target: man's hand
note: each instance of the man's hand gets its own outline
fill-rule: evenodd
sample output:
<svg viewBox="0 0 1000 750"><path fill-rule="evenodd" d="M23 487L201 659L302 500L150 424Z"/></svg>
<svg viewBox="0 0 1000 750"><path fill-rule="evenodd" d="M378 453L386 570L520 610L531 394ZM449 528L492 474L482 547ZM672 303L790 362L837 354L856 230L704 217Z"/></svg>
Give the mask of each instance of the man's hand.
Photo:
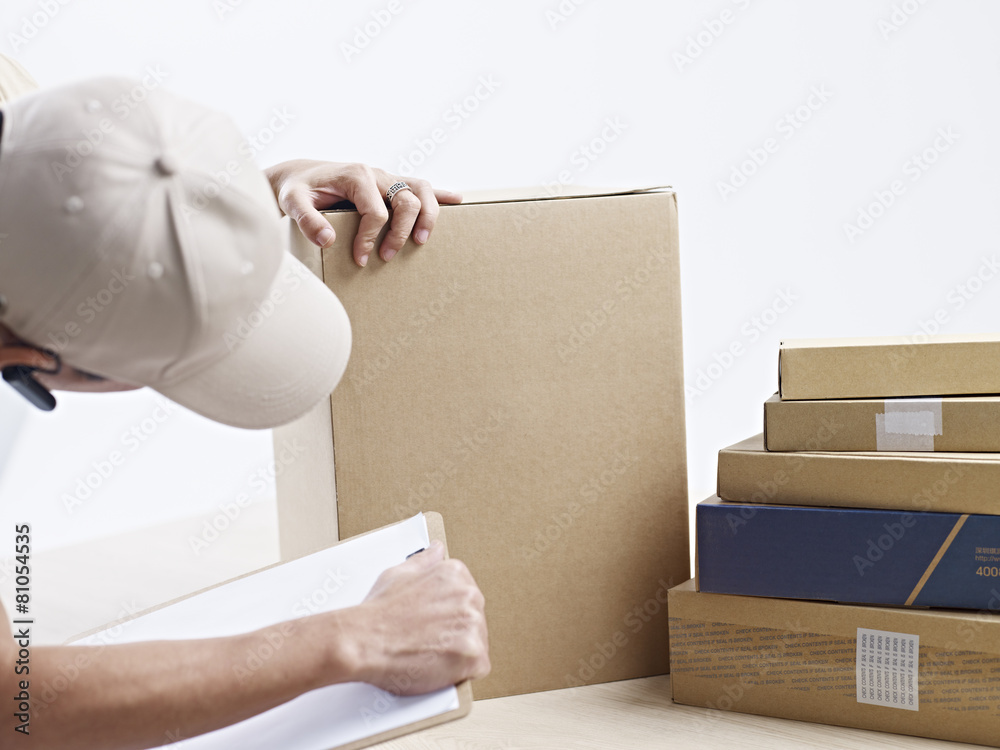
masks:
<svg viewBox="0 0 1000 750"><path fill-rule="evenodd" d="M346 199L356 206L361 216L361 223L353 248L354 259L361 267L366 265L379 233L390 216L384 196L389 187L399 181L406 181L411 190L400 190L392 199L393 216L391 226L379 249L379 256L387 262L401 249L411 233L415 242L421 245L426 243L439 213L439 204L458 204L462 199L460 195L444 190L435 190L424 180L398 177L382 170L355 163L339 163L305 160L293 160L270 167L265 171L282 211L294 220L307 238L322 248L329 247L335 239L335 231L319 211Z"/></svg>
<svg viewBox="0 0 1000 750"><path fill-rule="evenodd" d="M482 678L489 673L488 640L483 597L465 565L457 560L445 559L443 546L435 541L427 550L384 572L361 605L341 612L344 631L357 650L358 679L397 694L421 694L466 680Z"/></svg>

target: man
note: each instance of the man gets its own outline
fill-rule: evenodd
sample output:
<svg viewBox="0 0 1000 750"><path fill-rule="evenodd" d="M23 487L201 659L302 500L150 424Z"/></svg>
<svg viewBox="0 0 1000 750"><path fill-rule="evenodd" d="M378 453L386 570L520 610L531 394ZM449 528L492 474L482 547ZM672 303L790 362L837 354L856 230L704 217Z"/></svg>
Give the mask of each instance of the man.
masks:
<svg viewBox="0 0 1000 750"><path fill-rule="evenodd" d="M332 229L316 208L347 198L356 204L363 218L353 254L359 266L366 266L392 206L392 224L377 253L389 261L411 234L419 245L427 241L441 202L456 203L461 198L418 181L400 188L396 176L361 166L295 161L269 169L266 178L253 167L238 131L223 116L160 91L124 114L114 114L111 103L135 82L105 78L27 95L30 78L10 61L0 57L0 95L6 96L0 134L0 366L32 400L45 407L48 388L102 391L148 386L208 417L239 427L265 428L293 421L327 396L342 376L350 350L350 327L337 298L287 251L278 204L317 245L332 243ZM284 625L230 638L111 645L77 669L87 647L39 646L31 649L31 682L43 685L62 673L75 675L58 697L33 715L28 738L14 733L13 710L4 711L1 747L132 749L163 744L170 737L190 737L239 721L314 689L337 682L362 681L390 689L393 675L415 675L410 692L423 693L489 672L483 598L466 568L435 546L383 574L361 606L293 620L291 638L248 680L233 668ZM0 631L0 684L8 697L16 695L18 646L10 629Z"/></svg>

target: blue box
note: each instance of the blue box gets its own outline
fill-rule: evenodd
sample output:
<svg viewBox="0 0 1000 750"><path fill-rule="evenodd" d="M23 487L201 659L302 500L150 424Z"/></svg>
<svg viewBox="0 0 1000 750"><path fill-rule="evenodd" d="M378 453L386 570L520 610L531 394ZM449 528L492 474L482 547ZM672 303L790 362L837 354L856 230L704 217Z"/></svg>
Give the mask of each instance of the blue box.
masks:
<svg viewBox="0 0 1000 750"><path fill-rule="evenodd" d="M808 507L738 503L713 497L696 506L697 587L702 592L896 606L941 607L1000 611L1000 516L845 508Z"/></svg>

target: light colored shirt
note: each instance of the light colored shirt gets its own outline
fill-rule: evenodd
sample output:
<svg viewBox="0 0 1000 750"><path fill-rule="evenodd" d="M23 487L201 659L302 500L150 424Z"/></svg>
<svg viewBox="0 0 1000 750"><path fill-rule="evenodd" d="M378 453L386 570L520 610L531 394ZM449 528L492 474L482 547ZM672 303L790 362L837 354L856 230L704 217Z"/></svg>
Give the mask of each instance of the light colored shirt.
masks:
<svg viewBox="0 0 1000 750"><path fill-rule="evenodd" d="M35 90L39 88L38 84L20 64L0 53L0 104L5 103L18 96Z"/></svg>

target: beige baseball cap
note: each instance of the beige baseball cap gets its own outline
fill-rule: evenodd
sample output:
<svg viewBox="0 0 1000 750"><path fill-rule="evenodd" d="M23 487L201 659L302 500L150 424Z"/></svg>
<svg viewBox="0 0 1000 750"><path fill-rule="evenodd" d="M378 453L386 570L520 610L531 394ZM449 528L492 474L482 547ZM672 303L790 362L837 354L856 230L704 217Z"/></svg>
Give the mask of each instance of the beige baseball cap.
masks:
<svg viewBox="0 0 1000 750"><path fill-rule="evenodd" d="M0 294L5 299L2 322L25 341L58 352L66 364L113 379L150 387L178 403L216 421L243 428L270 428L296 419L331 393L345 370L352 342L348 316L336 296L288 251L288 231L266 178L252 162L252 153L234 124L223 114L130 79L101 78L24 95L3 106L3 132L0 141Z"/></svg>

